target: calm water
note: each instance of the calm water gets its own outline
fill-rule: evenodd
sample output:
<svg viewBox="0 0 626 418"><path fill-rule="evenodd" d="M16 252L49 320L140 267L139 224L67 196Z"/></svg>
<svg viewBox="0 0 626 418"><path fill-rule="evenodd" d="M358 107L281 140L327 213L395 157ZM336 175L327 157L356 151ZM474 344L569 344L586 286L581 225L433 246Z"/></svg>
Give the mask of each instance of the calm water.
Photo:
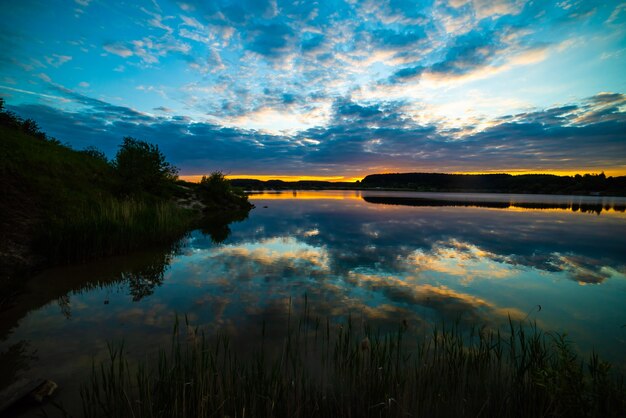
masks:
<svg viewBox="0 0 626 418"><path fill-rule="evenodd" d="M0 316L1 383L20 377L49 377L61 385L57 398L67 406L76 403L75 392L90 370L92 359L106 357L106 343L124 340L130 356L143 357L168 344L175 315L186 315L190 323L209 329L226 330L242 340L257 338L263 321L268 324L270 334L280 337L290 308L296 311L306 295L315 315L341 320L348 316L383 327L396 327L403 319L417 327L442 320L499 327L508 319L535 319L542 329L566 332L583 352L598 351L602 356L624 367L626 363L626 198L575 197L381 192L328 191L256 194L251 197L256 206L247 220L222 228L194 231L176 246L44 272L29 282L29 293L21 297L16 306Z"/></svg>

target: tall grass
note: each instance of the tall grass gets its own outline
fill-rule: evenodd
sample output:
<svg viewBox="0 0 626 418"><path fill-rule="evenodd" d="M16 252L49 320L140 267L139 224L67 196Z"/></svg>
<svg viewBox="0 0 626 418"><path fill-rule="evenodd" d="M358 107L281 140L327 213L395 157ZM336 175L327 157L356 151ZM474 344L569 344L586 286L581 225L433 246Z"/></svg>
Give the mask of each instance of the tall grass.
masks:
<svg viewBox="0 0 626 418"><path fill-rule="evenodd" d="M229 336L221 334L208 338L196 328L183 335L176 320L169 351L161 351L156 361L128 362L123 346L109 346L110 360L94 366L91 379L81 390L84 415L88 417L106 416L125 417L399 417L618 417L626 410L626 395L622 377L613 375L608 364L599 360L595 354L586 362L581 360L563 336L543 333L532 324L510 323L510 330L505 334L485 329L464 333L457 327L440 326L418 335L400 326L396 332L384 334L366 327L357 330L350 319L341 327L306 313L296 321L289 321L285 337L277 350L266 340L264 323L258 341L242 351Z"/></svg>
<svg viewBox="0 0 626 418"><path fill-rule="evenodd" d="M197 216L191 211L183 209L168 201L157 201L108 198L73 209L68 216L66 212L61 216L53 216L48 225L44 225L38 243L40 251L54 260L65 262L88 259L94 257L121 253L143 245L165 242L182 236L189 228Z"/></svg>

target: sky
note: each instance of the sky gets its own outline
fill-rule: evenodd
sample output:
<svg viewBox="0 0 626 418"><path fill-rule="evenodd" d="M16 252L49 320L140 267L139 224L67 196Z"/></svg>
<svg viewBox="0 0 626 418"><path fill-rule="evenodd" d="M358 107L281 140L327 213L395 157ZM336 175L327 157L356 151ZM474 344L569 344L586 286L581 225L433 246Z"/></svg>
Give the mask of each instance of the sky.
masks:
<svg viewBox="0 0 626 418"><path fill-rule="evenodd" d="M382 172L501 172L600 173L626 176L626 2L614 1L435 0L431 1L390 0L342 1L220 0L204 1L25 0L0 2L0 94L9 110L37 121L45 132L78 150L94 145L112 158L126 135L156 144L186 179L218 170L233 177L351 179Z"/></svg>

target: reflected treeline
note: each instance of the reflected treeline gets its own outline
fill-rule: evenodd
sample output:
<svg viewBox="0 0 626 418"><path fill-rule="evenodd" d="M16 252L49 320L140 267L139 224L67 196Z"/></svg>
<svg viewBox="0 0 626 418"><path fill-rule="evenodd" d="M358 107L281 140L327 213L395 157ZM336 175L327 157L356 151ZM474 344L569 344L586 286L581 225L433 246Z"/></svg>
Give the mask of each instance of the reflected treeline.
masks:
<svg viewBox="0 0 626 418"><path fill-rule="evenodd" d="M248 218L249 211L235 211L227 213L221 213L214 215L208 215L203 218L198 225L199 228L203 234L210 236L212 242L217 244L221 243L227 239L231 233L230 224L236 222L240 222Z"/></svg>
<svg viewBox="0 0 626 418"><path fill-rule="evenodd" d="M363 196L363 200L369 203L380 204L425 207L432 207L436 206L447 207L471 207L492 208L505 209L514 208L548 210L546 209L571 210L572 212L591 213L599 214L604 211L615 211L622 212L626 211L626 205L593 203L544 203L522 202L518 203L504 202L495 202L471 200L450 200L423 198L386 196Z"/></svg>
<svg viewBox="0 0 626 418"><path fill-rule="evenodd" d="M17 376L21 371L28 370L30 362L37 359L36 353L29 346L28 341L21 340L10 346L5 350L0 353L0 370L2 371L0 374L0 390L10 385L15 381Z"/></svg>
<svg viewBox="0 0 626 418"><path fill-rule="evenodd" d="M60 314L68 320L72 318L72 294L79 294L100 288L117 286L127 286L133 301L138 301L148 295L152 294L155 288L163 283L164 276L174 256L179 252L185 240L181 240L176 242L153 248L148 251L137 252L130 255L112 257L84 264L55 268L46 271L28 281L22 290L0 314L0 341L4 340L12 328L24 317L30 312L38 309L54 301L58 306Z"/></svg>
<svg viewBox="0 0 626 418"><path fill-rule="evenodd" d="M407 199L395 199L375 195L345 204L341 201L292 200L285 204L274 203L271 211L259 211L253 219L238 228L232 243L243 242L253 237L256 242L268 241L280 236L298 236L305 244L325 249L329 267L337 274L346 274L357 269L394 272L404 270L403 261L415 254L433 255L433 251L449 248L454 249L461 244L469 247L458 251L470 257L472 247L488 254L488 258L514 266L523 266L547 272L570 271L568 277L578 282L597 283L604 281L603 267L625 272L623 252L626 238L616 232L624 225L621 216L589 217L576 216L572 210L555 210L545 214L538 210L443 210L424 199L412 201L425 206L418 212L401 210L402 206L390 206L395 202L407 203ZM444 201L448 205L490 205L490 202L456 202ZM385 211L372 210L374 200L390 204ZM490 207L511 207L510 203L496 204ZM587 271L586 278L581 278L580 271ZM584 219L592 219L597 222L589 223ZM262 205L265 201L259 200L257 204Z"/></svg>
<svg viewBox="0 0 626 418"><path fill-rule="evenodd" d="M0 341L5 339L12 328L31 311L36 310L52 302L56 302L61 315L68 319L72 318L71 294L85 292L105 287L126 286L133 301L139 301L154 293L155 289L162 285L167 271L174 257L182 251L186 242L186 237L171 243L128 255L113 257L85 264L61 267L48 270L28 281L20 293L11 300L3 309L0 316ZM198 225L202 232L210 237L214 243L223 242L231 233L229 226L231 222L241 221L247 217L247 212L235 212L228 215L206 218Z"/></svg>
<svg viewBox="0 0 626 418"><path fill-rule="evenodd" d="M120 276L123 283L127 283L132 300L136 302L153 293L155 288L161 286L164 280L165 274L174 256L180 253L182 241L178 241L170 246L170 250L154 254L154 256L138 267L130 270L121 272Z"/></svg>

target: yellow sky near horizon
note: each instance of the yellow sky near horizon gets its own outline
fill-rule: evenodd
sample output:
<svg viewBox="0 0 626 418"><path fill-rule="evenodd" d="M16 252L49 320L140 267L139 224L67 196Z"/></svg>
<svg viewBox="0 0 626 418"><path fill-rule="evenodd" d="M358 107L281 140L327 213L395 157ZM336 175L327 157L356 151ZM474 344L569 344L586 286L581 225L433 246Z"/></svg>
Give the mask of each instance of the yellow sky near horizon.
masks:
<svg viewBox="0 0 626 418"><path fill-rule="evenodd" d="M587 173L598 174L603 171L607 176L626 176L626 168L614 169L601 170L593 169L567 170L517 170L471 171L467 172L463 171L450 172L449 174L509 174L513 175L536 174L550 174L564 176L572 176L578 174L582 175ZM358 180L362 180L366 175L375 173L369 173L359 177L339 176L309 176L287 175L249 174L229 174L224 177L231 179L255 179L263 181L274 180L279 180L288 182L303 181L318 181L341 182L354 182ZM180 175L180 179L191 182L199 182L203 174L195 175ZM397 173L420 172L400 169L398 170L390 170L385 173Z"/></svg>

